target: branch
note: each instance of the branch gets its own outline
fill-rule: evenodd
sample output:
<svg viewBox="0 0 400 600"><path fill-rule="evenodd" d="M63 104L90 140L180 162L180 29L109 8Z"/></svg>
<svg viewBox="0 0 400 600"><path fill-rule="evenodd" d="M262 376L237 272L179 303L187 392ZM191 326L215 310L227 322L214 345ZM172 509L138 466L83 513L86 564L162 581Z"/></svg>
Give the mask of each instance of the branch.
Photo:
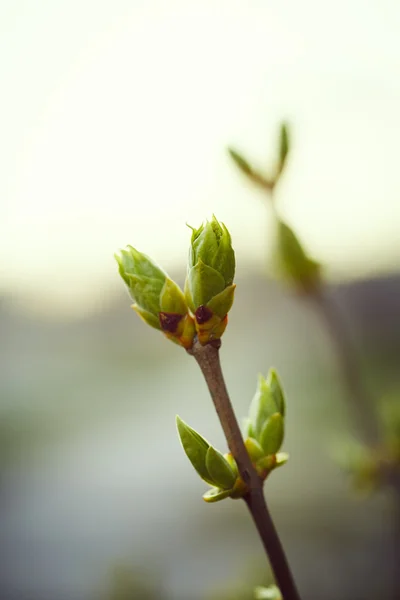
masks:
<svg viewBox="0 0 400 600"><path fill-rule="evenodd" d="M244 498L257 529L273 570L276 581L285 600L300 600L296 586L280 540L267 506L263 493L263 487L262 482L252 464L244 443L236 417L234 413L222 373L219 356L220 341L214 345L211 343L203 346L196 341L189 353L193 355L199 365L207 384L230 450L238 465L239 472L249 491Z"/></svg>

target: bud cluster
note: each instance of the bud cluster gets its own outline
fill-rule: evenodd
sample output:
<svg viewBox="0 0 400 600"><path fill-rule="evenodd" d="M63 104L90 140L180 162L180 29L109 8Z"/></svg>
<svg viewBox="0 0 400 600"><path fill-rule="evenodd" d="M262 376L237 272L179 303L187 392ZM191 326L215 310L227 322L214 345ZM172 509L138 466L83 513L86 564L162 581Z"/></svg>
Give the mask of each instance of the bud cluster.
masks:
<svg viewBox="0 0 400 600"><path fill-rule="evenodd" d="M200 343L204 345L220 338L225 330L227 323L227 314L233 303L235 286L233 282L235 271L235 257L230 235L226 227L213 216L211 221L197 229L192 228L192 233L187 276L185 286L185 292L151 259L131 246L115 255L119 268L119 272L126 285L134 303L132 307L147 324L162 331L166 337L188 350L192 347L196 336Z"/></svg>
<svg viewBox="0 0 400 600"><path fill-rule="evenodd" d="M250 407L249 416L246 420L245 433L245 446L252 462L260 478L264 481L272 470L284 464L288 459L288 454L279 452L284 437L284 424L285 404L283 392L278 378L275 371L271 369L266 380L260 374L257 390ZM203 480L213 487L202 496L206 502L215 502L230 497L234 499L242 497L249 491L240 476L236 462L231 453L223 455L214 448L197 432L177 417L177 424L179 436L184 450L192 465Z"/></svg>

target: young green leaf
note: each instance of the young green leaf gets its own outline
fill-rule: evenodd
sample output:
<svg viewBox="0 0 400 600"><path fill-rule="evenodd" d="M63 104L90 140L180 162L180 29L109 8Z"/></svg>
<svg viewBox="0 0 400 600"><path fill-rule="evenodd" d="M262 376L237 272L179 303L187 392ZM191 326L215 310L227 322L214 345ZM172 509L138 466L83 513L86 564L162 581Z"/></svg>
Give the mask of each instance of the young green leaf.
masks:
<svg viewBox="0 0 400 600"><path fill-rule="evenodd" d="M275 369L271 368L269 371L267 378L267 383L273 396L279 411L282 416L285 416L285 400L282 387L279 379Z"/></svg>
<svg viewBox="0 0 400 600"><path fill-rule="evenodd" d="M255 462L265 456L264 450L263 449L256 439L252 438L253 437L248 437L245 441L245 446L248 453L252 462Z"/></svg>
<svg viewBox="0 0 400 600"><path fill-rule="evenodd" d="M214 487L213 487L204 494L203 497L204 500L209 503L217 502L226 498L229 497L232 492L232 490L222 490L218 488Z"/></svg>
<svg viewBox="0 0 400 600"><path fill-rule="evenodd" d="M237 152L234 150L230 148L228 148L228 152L230 156L237 166L243 173L247 175L251 175L253 174L253 170L249 163Z"/></svg>
<svg viewBox="0 0 400 600"><path fill-rule="evenodd" d="M283 418L279 413L275 413L265 422L259 438L260 443L266 455L275 454L279 449L282 443L284 435L284 422Z"/></svg>
<svg viewBox="0 0 400 600"><path fill-rule="evenodd" d="M206 456L206 467L210 476L216 485L217 486L225 490L231 489L234 485L236 480L236 475L227 461L220 452L219 452L211 446L208 449Z"/></svg>
<svg viewBox="0 0 400 600"><path fill-rule="evenodd" d="M206 464L206 458L207 452L210 446L204 438L177 416L176 418L176 422L179 435L183 448L192 465L202 479L211 485L215 484L209 473Z"/></svg>
<svg viewBox="0 0 400 600"><path fill-rule="evenodd" d="M287 124L282 123L280 128L279 145L279 166L278 168L280 174L285 166L285 164L289 150L289 133Z"/></svg>

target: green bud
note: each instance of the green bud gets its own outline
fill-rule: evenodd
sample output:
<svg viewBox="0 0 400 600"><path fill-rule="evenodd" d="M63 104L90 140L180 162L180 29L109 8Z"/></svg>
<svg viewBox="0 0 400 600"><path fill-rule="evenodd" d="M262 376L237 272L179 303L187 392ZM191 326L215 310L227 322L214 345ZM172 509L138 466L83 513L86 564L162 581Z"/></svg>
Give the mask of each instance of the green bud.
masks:
<svg viewBox="0 0 400 600"><path fill-rule="evenodd" d="M189 251L188 272L185 284L185 299L195 318L196 331L200 343L205 344L222 336L227 324L227 314L232 307L235 287L233 281L235 270L235 257L230 235L226 227L213 216L211 221L201 225L199 229L192 228L191 246Z"/></svg>
<svg viewBox="0 0 400 600"><path fill-rule="evenodd" d="M284 421L282 415L275 413L266 420L259 437L259 441L266 455L275 455L282 445L284 434Z"/></svg>
<svg viewBox="0 0 400 600"><path fill-rule="evenodd" d="M257 586L254 591L255 595L255 600L283 600L282 594L279 589L276 585L271 585L267 587Z"/></svg>
<svg viewBox="0 0 400 600"><path fill-rule="evenodd" d="M206 458L210 445L204 438L177 416L176 421L178 431L181 443L184 450L192 465L202 479L214 487L214 482L209 473L206 463Z"/></svg>
<svg viewBox="0 0 400 600"><path fill-rule="evenodd" d="M125 283L134 302L133 308L146 323L155 328L162 331L170 339L188 349L192 346L195 333L193 320L190 316L183 292L175 282L169 278L167 274L146 255L141 253L131 246L127 246L127 250L122 250L119 255L115 255L118 265L120 274Z"/></svg>
<svg viewBox="0 0 400 600"><path fill-rule="evenodd" d="M290 227L278 218L277 223L277 245L276 256L280 269L285 277L292 280L298 286L305 291L310 291L319 285L321 268L321 265L307 255L296 235Z"/></svg>
<svg viewBox="0 0 400 600"><path fill-rule="evenodd" d="M233 283L235 271L235 255L232 247L230 235L225 225L221 223L213 216L211 222L207 221L205 225L202 224L199 229L192 229L191 246L189 252L189 270L197 265L199 259L205 265L213 270L221 276L216 278L215 285L219 288L217 292L210 294L205 303L209 301L215 295ZM196 294L197 290L192 292Z"/></svg>
<svg viewBox="0 0 400 600"><path fill-rule="evenodd" d="M258 383L256 393L250 405L249 416L254 434L255 438L260 442L260 437L261 431L267 419L272 415L280 412L280 408L272 391L266 379L260 374L258 379Z"/></svg>

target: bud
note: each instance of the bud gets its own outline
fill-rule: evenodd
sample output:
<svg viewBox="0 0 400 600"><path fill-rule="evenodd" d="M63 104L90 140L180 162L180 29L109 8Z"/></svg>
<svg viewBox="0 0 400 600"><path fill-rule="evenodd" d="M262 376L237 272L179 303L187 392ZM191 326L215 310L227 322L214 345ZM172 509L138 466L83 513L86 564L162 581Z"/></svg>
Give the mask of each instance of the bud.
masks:
<svg viewBox="0 0 400 600"><path fill-rule="evenodd" d="M259 374L257 389L250 406L248 417L245 424L245 434L246 438L245 445L250 458L260 478L264 480L272 470L284 464L289 459L287 454L278 452L282 444L284 435L284 423L285 403L283 391L277 374L274 369L270 369L267 378Z"/></svg>
<svg viewBox="0 0 400 600"><path fill-rule="evenodd" d="M185 285L185 295L186 301L195 318L195 323L198 339L203 345L222 336L227 324L227 315L233 303L235 286L233 282L235 270L235 257L230 235L226 227L213 216L211 222L207 222L198 229L192 229L191 245L189 251L188 273Z"/></svg>
<svg viewBox="0 0 400 600"><path fill-rule="evenodd" d="M147 324L163 332L167 338L188 349L192 346L195 333L193 318L189 314L184 295L178 285L157 265L146 255L129 245L126 250L121 250L120 255L115 255L119 268L119 272L126 285L134 303L132 307Z"/></svg>

